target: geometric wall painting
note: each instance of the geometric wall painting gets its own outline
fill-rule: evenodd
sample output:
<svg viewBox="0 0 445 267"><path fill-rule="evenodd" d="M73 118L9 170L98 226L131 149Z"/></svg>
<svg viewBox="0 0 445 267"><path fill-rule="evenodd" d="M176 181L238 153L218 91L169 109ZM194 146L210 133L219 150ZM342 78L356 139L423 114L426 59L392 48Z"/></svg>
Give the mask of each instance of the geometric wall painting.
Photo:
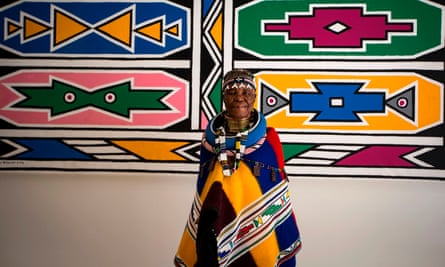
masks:
<svg viewBox="0 0 445 267"><path fill-rule="evenodd" d="M256 75L258 80L259 96L259 108L265 115L274 127L282 129L300 131L310 130L319 131L340 131L353 133L357 132L378 133L415 133L439 125L443 123L443 84L414 73L378 73L366 74L344 73L301 73L261 72Z"/></svg>
<svg viewBox="0 0 445 267"><path fill-rule="evenodd" d="M91 171L114 172L197 173L202 133L209 120L223 109L221 85L223 73L235 67L249 69L254 75L257 91L255 107L265 115L268 125L276 128L283 146L286 171L290 177L335 177L398 179L426 179L445 180L445 128L444 124L445 104L445 6L434 0L396 0L238 1L207 0L193 1L166 0L150 1L3 1L0 6L0 170L31 171Z"/></svg>

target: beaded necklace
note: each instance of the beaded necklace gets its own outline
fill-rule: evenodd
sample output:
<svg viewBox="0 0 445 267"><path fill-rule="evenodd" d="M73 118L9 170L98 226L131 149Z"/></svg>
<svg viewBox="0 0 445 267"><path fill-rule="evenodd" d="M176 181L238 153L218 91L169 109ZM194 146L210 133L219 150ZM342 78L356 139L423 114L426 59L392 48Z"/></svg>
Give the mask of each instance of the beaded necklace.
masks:
<svg viewBox="0 0 445 267"><path fill-rule="evenodd" d="M235 160L232 167L230 166L228 156L226 144L226 132L224 126L220 126L217 131L217 136L215 140L216 145L215 147L215 151L222 166L223 170L223 176L230 176L239 168L240 162L244 154L246 146L245 144L247 139L248 134L248 130L241 131L236 134L235 143Z"/></svg>

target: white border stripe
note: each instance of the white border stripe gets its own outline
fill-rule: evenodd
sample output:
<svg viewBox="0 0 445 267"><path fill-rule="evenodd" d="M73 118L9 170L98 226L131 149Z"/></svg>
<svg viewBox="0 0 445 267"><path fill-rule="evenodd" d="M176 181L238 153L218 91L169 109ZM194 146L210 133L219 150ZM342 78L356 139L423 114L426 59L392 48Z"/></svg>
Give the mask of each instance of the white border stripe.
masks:
<svg viewBox="0 0 445 267"><path fill-rule="evenodd" d="M410 145L417 146L421 145L426 146L443 146L444 138L442 137L433 137L411 136L382 136L360 135L346 135L324 134L285 134L281 133L279 134L281 142L286 143L295 143L300 144L304 143L319 144L349 144L368 145L372 144L376 145L380 144L401 145Z"/></svg>
<svg viewBox="0 0 445 267"><path fill-rule="evenodd" d="M201 1L194 1L193 12L193 41L192 59L191 96L190 106L191 114L191 129L195 130L200 128L201 92L200 72L201 68L201 22L201 9L202 11Z"/></svg>
<svg viewBox="0 0 445 267"><path fill-rule="evenodd" d="M21 138L62 138L66 139L70 138L75 139L77 143L79 138L92 139L98 139L102 140L108 138L132 138L145 139L168 140L178 140L185 141L183 140L200 141L202 137L202 132L187 132L145 131L136 131L114 130L107 131L105 130L53 130L49 129L41 130L26 130L16 129L14 130L0 130L0 137ZM62 141L67 142L67 139Z"/></svg>
<svg viewBox="0 0 445 267"><path fill-rule="evenodd" d="M339 159L346 156L350 154L350 152L332 151L327 151L313 150L309 150L311 151L304 152L297 156L303 158L322 159Z"/></svg>
<svg viewBox="0 0 445 267"><path fill-rule="evenodd" d="M394 178L402 177L409 178L440 178L445 179L445 170L433 169L400 168L391 168L369 167L332 167L310 166L291 166L287 165L286 170L288 175L297 175L295 176L305 175L322 177L327 176L332 176L349 177L353 176L364 177L371 177Z"/></svg>
<svg viewBox="0 0 445 267"><path fill-rule="evenodd" d="M290 60L288 61L270 61L259 64L259 61L235 61L235 67L238 68L267 69L290 70L305 70L309 69L320 70L359 70L401 70L434 70L443 71L445 68L444 62L436 61L412 61L408 62L404 61L379 62L369 61L354 62L344 61L302 61Z"/></svg>
<svg viewBox="0 0 445 267"><path fill-rule="evenodd" d="M232 61L233 57L232 53L233 49L233 35L237 35L237 27L234 27L233 9L233 5L232 1L224 1L224 8L223 12L224 16L224 22L223 51L223 74L227 73L228 71L232 69ZM258 67L258 62L256 62L256 67Z"/></svg>
<svg viewBox="0 0 445 267"><path fill-rule="evenodd" d="M155 69L164 68L183 68L185 69L190 68L190 60L138 60L125 60L103 59L99 60L77 59L72 59L68 60L60 59L6 59L2 58L0 61L0 67L37 67L41 68L43 63L46 67L50 67L91 68L105 68L109 69L111 68L120 70L124 68L157 68Z"/></svg>
<svg viewBox="0 0 445 267"><path fill-rule="evenodd" d="M111 162L85 161L48 161L26 160L0 160L0 170L5 169L18 169L22 170L31 169L48 169L71 170L89 170L93 171L97 170L104 171L104 170L111 171L142 171L165 172L177 170L184 172L191 172L196 173L198 170L198 163L163 163L141 162L127 162L129 161L121 162L115 161Z"/></svg>

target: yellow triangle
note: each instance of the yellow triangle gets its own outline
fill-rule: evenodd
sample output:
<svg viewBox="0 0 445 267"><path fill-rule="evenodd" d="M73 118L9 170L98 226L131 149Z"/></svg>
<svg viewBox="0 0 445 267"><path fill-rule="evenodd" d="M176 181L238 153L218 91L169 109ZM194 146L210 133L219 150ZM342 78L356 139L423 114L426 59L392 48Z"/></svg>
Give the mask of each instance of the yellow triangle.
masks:
<svg viewBox="0 0 445 267"><path fill-rule="evenodd" d="M222 14L219 14L218 18L217 19L210 30L211 35L213 38L213 39L218 46L221 51L222 49L222 38L223 34L222 27L223 23L222 22Z"/></svg>
<svg viewBox="0 0 445 267"><path fill-rule="evenodd" d="M16 32L22 28L20 26L9 21L8 20L7 27L7 34L10 35Z"/></svg>
<svg viewBox="0 0 445 267"><path fill-rule="evenodd" d="M96 29L100 31L111 37L116 40L128 46L131 46L131 40L132 18L132 11L130 10L124 13L117 17L103 24Z"/></svg>
<svg viewBox="0 0 445 267"><path fill-rule="evenodd" d="M163 27L162 20L158 20L154 22L143 26L135 30L139 33L145 36L155 40L159 42L163 42L162 41L163 34L162 36Z"/></svg>
<svg viewBox="0 0 445 267"><path fill-rule="evenodd" d="M113 143L147 160L160 161L187 161L185 159L174 152L174 150L179 148L190 143L186 142L174 141L158 141L136 140L117 140L112 142Z"/></svg>
<svg viewBox="0 0 445 267"><path fill-rule="evenodd" d="M25 16L24 19L24 40L28 39L43 33L49 30L50 28L47 26L37 21Z"/></svg>
<svg viewBox="0 0 445 267"><path fill-rule="evenodd" d="M176 24L172 26L165 30L169 33L175 36L179 36L179 26L180 25Z"/></svg>
<svg viewBox="0 0 445 267"><path fill-rule="evenodd" d="M58 45L80 34L89 29L88 26L80 22L57 10L55 10L54 16L55 20L54 25L55 29L54 30L54 45Z"/></svg>

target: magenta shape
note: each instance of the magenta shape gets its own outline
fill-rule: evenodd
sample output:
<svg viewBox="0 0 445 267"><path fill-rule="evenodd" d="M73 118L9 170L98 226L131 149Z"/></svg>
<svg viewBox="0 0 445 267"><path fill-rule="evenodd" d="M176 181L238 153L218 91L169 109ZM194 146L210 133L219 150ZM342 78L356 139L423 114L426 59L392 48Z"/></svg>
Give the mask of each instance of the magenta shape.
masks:
<svg viewBox="0 0 445 267"><path fill-rule="evenodd" d="M411 162L401 157L407 154L411 153L417 149L417 147L411 146L372 146L366 148L351 155L337 162L335 165L342 166L366 166L373 167L371 166L386 167L414 167L415 165Z"/></svg>
<svg viewBox="0 0 445 267"><path fill-rule="evenodd" d="M413 26L409 23L389 23L387 14L371 14L373 15L364 14L362 7L356 7L352 8L314 8L314 15L298 15L290 16L287 23L269 23L265 24L265 32L287 32L290 40L299 40L306 39L313 40L315 47L334 47L363 48L363 40L388 40L388 32L413 32ZM348 28L340 33L332 32L326 28L336 23L342 24Z"/></svg>

